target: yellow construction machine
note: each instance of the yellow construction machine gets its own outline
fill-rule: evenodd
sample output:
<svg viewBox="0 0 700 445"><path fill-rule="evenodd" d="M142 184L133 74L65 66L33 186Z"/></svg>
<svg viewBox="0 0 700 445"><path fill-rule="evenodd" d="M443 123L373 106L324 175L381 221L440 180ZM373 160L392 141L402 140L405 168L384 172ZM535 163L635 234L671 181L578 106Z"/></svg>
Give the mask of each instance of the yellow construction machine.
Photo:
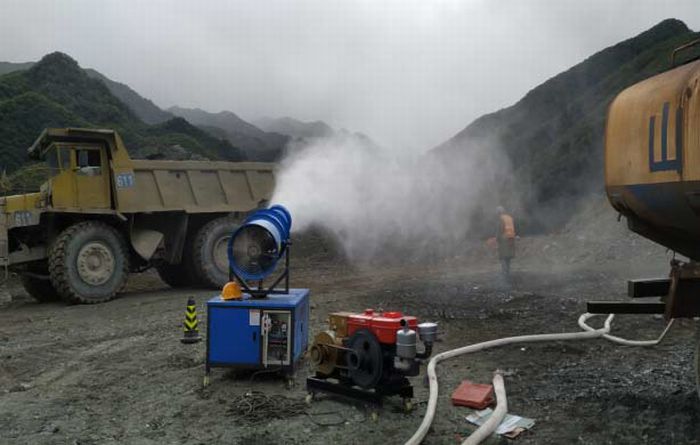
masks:
<svg viewBox="0 0 700 445"><path fill-rule="evenodd" d="M38 192L0 198L0 267L19 273L26 290L41 302L61 297L69 302L94 303L110 300L123 288L129 273L154 266L164 281L173 286L202 286L219 288L228 280L227 241L242 217L252 210L266 205L274 188L274 164L246 162L143 160L131 159L120 137L114 130L68 129L46 129L29 149L29 156L48 165L48 178Z"/></svg>
<svg viewBox="0 0 700 445"><path fill-rule="evenodd" d="M672 259L670 276L657 279L630 280L628 286L629 297L646 299L633 302L589 302L589 311L595 313L663 313L667 319L700 317L700 56L687 57L690 51L700 50L700 39L676 49L671 56L671 69L627 88L616 97L609 108L605 134L605 180L607 195L612 206L625 217L631 230L684 256L687 259ZM698 389L700 393L700 341L698 341L696 359ZM686 55L686 60L678 64L678 58ZM647 297L657 298L651 301Z"/></svg>

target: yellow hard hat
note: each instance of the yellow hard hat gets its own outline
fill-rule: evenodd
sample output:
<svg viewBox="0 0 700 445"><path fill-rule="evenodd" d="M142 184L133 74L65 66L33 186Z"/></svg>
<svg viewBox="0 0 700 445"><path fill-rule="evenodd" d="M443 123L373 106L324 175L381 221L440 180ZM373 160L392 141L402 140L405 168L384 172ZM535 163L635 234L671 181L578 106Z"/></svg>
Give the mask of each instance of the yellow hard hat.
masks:
<svg viewBox="0 0 700 445"><path fill-rule="evenodd" d="M221 295L222 300L236 300L242 298L242 291L240 285L234 281L232 281L225 284L222 290Z"/></svg>

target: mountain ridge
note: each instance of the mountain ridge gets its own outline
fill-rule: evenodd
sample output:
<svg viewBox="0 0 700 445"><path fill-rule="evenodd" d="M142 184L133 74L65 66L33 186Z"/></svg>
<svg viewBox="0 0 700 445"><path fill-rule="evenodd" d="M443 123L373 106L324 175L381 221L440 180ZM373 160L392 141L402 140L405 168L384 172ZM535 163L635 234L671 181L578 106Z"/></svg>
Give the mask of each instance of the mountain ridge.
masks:
<svg viewBox="0 0 700 445"><path fill-rule="evenodd" d="M330 125L322 121L305 122L287 116L275 118L266 116L252 120L253 124L265 131L280 133L295 138L317 138L330 137L334 135L335 131Z"/></svg>
<svg viewBox="0 0 700 445"><path fill-rule="evenodd" d="M232 143L243 148L248 154L250 158L263 161L274 161L279 159L282 155L289 138L279 133L267 132L244 120L234 113L227 110L214 113L197 108L186 108L175 106L166 110L171 114L182 117L213 135L224 137Z"/></svg>
<svg viewBox="0 0 700 445"><path fill-rule="evenodd" d="M501 178L504 190L494 198L522 215L532 226L547 230L560 226L568 216L564 208L571 208L580 196L602 191L603 179L603 132L607 106L614 97L626 87L669 68L670 52L677 47L700 36L679 20L668 19L639 34L602 50L532 89L513 105L477 118L455 135L430 151L433 155L449 159L461 156L469 156L470 151L485 150L504 154L511 166L510 173L512 177Z"/></svg>
<svg viewBox="0 0 700 445"><path fill-rule="evenodd" d="M189 109L177 107L171 107L171 111L163 110L150 100L142 96L126 84L113 80L93 68L81 68L89 77L101 81L113 95L123 103L141 120L147 124L157 126L177 117L183 117L205 133L217 139L224 139L245 152L246 158L250 160L263 161L274 161L279 159L289 138L283 135L265 132L238 117L235 113L228 111L223 111L219 113L211 113L198 109ZM20 71L30 70L37 62L14 63L10 62L0 62L0 75ZM219 127L211 125L209 121L214 121Z"/></svg>
<svg viewBox="0 0 700 445"><path fill-rule="evenodd" d="M142 96L126 84L115 81L110 79L101 73L91 68L85 68L85 70L90 77L101 80L105 84L112 94L123 102L142 120L146 123L153 125L162 123L175 117L174 115L163 110L150 100Z"/></svg>
<svg viewBox="0 0 700 445"><path fill-rule="evenodd" d="M155 156L175 158L217 158L233 160L245 160L244 154L228 142L214 137L184 121L175 119L153 126L146 124L125 104L112 94L103 81L91 77L69 56L59 52L49 54L28 69L16 71L0 76L0 135L0 167L4 170L11 172L27 164L26 149L44 128L77 126L114 128L120 132L133 158Z"/></svg>
<svg viewBox="0 0 700 445"><path fill-rule="evenodd" d="M262 129L254 124L239 117L236 113L226 110L214 113L198 108L189 108L174 106L166 110L162 109L150 100L140 95L128 85L111 79L93 68L81 68L88 76L103 83L112 95L124 104L132 114L145 123L156 127L177 117L183 118L208 135L218 140L225 140L245 153L245 157L249 160L273 162L281 159L287 152L289 143L295 141L294 148L299 148L312 138L339 136L344 137L351 136L356 137L372 145L376 145L369 137L362 133L352 133L346 130L335 130L323 121L303 122L290 117L276 118L267 118L267 123L275 128ZM29 70L39 62L14 63L10 62L0 62L0 75ZM74 120L84 122L88 122L75 116L58 119L64 121ZM149 156L158 156L153 150L149 150ZM180 152L165 154L180 156ZM175 127L182 129L181 123Z"/></svg>

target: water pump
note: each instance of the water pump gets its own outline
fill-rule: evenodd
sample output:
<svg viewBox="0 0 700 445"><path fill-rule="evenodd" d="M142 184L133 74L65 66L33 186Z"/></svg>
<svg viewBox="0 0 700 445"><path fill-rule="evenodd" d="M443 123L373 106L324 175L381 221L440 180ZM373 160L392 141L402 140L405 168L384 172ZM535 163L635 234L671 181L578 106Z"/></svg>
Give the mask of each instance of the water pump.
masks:
<svg viewBox="0 0 700 445"><path fill-rule="evenodd" d="M370 308L361 313L336 312L329 315L328 329L317 334L310 349L310 358L316 374L307 379L307 388L311 397L317 392L333 393L377 404L386 396L397 395L403 398L406 408L410 409L410 401L413 396L413 389L407 377L420 375L420 363L431 356L433 344L437 338L437 324L428 322L419 324L417 318L394 311L376 312ZM418 347L418 338L423 344L422 351Z"/></svg>

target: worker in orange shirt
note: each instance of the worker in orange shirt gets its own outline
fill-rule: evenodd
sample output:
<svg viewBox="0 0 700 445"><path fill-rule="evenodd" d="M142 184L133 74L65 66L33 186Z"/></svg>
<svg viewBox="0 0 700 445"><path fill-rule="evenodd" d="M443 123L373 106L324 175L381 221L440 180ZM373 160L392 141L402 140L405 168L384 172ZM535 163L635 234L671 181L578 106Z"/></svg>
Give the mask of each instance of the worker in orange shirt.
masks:
<svg viewBox="0 0 700 445"><path fill-rule="evenodd" d="M510 266L512 258L515 256L515 237L516 237L513 218L506 211L502 206L496 208L499 218L499 223L496 238L498 246L498 252L504 280L508 282L510 281Z"/></svg>

